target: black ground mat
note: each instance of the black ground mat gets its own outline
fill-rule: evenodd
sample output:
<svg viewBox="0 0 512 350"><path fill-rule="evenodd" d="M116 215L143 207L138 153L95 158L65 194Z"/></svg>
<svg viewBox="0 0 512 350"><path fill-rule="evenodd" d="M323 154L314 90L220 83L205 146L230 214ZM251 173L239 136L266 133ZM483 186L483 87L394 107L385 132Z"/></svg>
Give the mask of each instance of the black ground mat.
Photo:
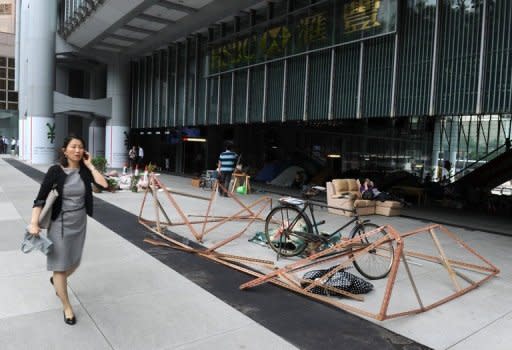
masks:
<svg viewBox="0 0 512 350"><path fill-rule="evenodd" d="M198 256L174 249L153 246L143 242L143 239L152 233L139 224L135 215L95 197L94 206L94 219L201 287L300 349L349 349L366 350L403 349L412 350L429 348L354 315L269 284L264 285L245 291L240 291L238 286L254 278ZM3 159L8 163L36 181L41 182L45 174L15 159Z"/></svg>

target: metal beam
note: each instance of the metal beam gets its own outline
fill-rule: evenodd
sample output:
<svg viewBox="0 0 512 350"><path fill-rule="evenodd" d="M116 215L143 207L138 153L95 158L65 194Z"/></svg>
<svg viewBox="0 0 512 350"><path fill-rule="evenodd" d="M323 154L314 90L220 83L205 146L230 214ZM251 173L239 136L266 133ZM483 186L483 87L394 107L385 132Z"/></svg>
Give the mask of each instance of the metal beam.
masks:
<svg viewBox="0 0 512 350"><path fill-rule="evenodd" d="M137 27L129 25L125 25L121 28L131 31L146 34L150 35L153 34L157 33L157 31L155 30L151 30Z"/></svg>
<svg viewBox="0 0 512 350"><path fill-rule="evenodd" d="M96 44L98 46L107 46L115 48L124 49L128 48L130 46L128 45L122 45L116 44L105 42L101 42Z"/></svg>
<svg viewBox="0 0 512 350"><path fill-rule="evenodd" d="M163 0L156 4L156 5L167 8L167 9L174 10L182 12L189 14L192 14L198 12L198 10L194 8L187 6L179 4L173 3L168 2L164 0Z"/></svg>
<svg viewBox="0 0 512 350"><path fill-rule="evenodd" d="M192 15L186 16L179 20L175 26L169 26L159 31L159 34L145 40L135 47L126 52L127 56L135 56L162 46L186 36L203 28L207 28L210 24L215 23L225 18L230 15L236 15L242 9L261 3L261 0L239 0L235 1L214 1L205 6L199 11Z"/></svg>
<svg viewBox="0 0 512 350"><path fill-rule="evenodd" d="M154 22L166 25L173 24L176 22L174 21L163 18L151 15L146 14L144 13L140 13L142 14L138 14L135 18L136 18L151 22Z"/></svg>
<svg viewBox="0 0 512 350"><path fill-rule="evenodd" d="M140 39L138 39L129 37L116 34L109 34L107 38L111 38L124 41L131 42L137 42L142 40Z"/></svg>
<svg viewBox="0 0 512 350"><path fill-rule="evenodd" d="M93 47L97 44L102 41L111 33L115 33L118 29L123 28L133 31L146 34L153 34L159 31L157 30L150 30L129 25L128 24L131 20L135 18L145 11L153 5L159 2L161 0L145 0L137 6L124 16L119 19L93 40L82 48L87 49Z"/></svg>

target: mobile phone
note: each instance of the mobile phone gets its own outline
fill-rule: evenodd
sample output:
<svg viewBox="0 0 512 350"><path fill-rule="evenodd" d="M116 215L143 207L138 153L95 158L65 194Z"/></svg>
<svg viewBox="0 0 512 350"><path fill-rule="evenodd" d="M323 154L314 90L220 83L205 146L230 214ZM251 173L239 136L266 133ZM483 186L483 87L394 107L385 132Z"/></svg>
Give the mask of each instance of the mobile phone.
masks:
<svg viewBox="0 0 512 350"><path fill-rule="evenodd" d="M88 160L89 159L89 155L88 152L84 152L83 158L84 160Z"/></svg>

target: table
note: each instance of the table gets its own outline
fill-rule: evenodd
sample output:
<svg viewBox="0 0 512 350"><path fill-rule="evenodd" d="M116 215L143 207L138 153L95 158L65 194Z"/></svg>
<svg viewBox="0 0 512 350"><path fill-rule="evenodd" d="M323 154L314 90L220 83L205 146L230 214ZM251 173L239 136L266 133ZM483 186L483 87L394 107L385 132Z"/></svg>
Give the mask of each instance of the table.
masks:
<svg viewBox="0 0 512 350"><path fill-rule="evenodd" d="M420 187L408 186L392 186L391 191L396 193L400 193L407 196L412 196L416 198L417 200L417 205L419 206L424 203L425 197L425 192L424 188Z"/></svg>
<svg viewBox="0 0 512 350"><path fill-rule="evenodd" d="M251 192L250 181L250 176L245 173L233 173L232 176L233 180L231 190L232 193L235 192L237 187L243 184L245 184L247 190L247 194Z"/></svg>

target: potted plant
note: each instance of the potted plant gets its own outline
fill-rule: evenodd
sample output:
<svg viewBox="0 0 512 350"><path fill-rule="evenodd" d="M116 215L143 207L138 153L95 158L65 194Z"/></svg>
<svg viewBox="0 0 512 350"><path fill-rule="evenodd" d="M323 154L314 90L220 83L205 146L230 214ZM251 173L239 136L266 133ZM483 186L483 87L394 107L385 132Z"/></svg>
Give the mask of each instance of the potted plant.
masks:
<svg viewBox="0 0 512 350"><path fill-rule="evenodd" d="M105 157L101 156L95 156L91 161L91 162L96 169L101 173L104 173L106 170L107 163L107 159Z"/></svg>
<svg viewBox="0 0 512 350"><path fill-rule="evenodd" d="M131 185L131 191L134 192L138 192L138 183L141 177L140 175L134 175L132 176Z"/></svg>
<svg viewBox="0 0 512 350"><path fill-rule="evenodd" d="M113 178L107 178L108 188L109 191L111 192L115 192L117 190L118 186L118 181L117 181Z"/></svg>
<svg viewBox="0 0 512 350"><path fill-rule="evenodd" d="M95 156L91 161L92 165L101 173L103 174L106 170L107 160L105 157L101 156ZM93 184L92 187L93 192L98 193L102 192L102 189L97 186ZM109 184L109 190L110 188L110 182Z"/></svg>

